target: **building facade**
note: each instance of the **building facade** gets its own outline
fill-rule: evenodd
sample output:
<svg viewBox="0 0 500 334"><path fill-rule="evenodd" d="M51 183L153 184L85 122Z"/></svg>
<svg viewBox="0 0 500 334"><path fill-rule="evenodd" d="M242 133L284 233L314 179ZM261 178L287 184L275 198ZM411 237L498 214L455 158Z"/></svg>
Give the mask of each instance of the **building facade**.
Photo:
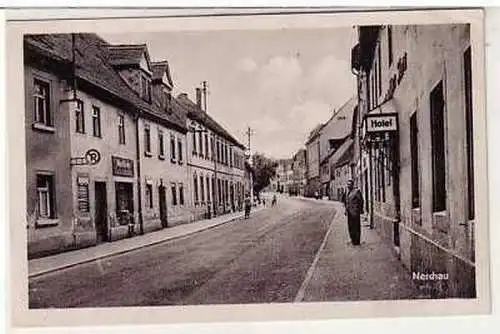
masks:
<svg viewBox="0 0 500 334"><path fill-rule="evenodd" d="M358 77L360 116L360 179L364 190L368 195L371 222L394 248L405 266L414 273L437 272L449 274L449 279L431 287L428 294L433 297L475 297L474 212L474 189L471 60L470 33L468 25L422 25L418 26L368 26L359 28L359 43L353 50L353 68Z"/></svg>
<svg viewBox="0 0 500 334"><path fill-rule="evenodd" d="M301 196L305 196L305 190L307 182L306 175L306 149L300 149L293 157L292 167L293 183L293 189L295 194Z"/></svg>
<svg viewBox="0 0 500 334"><path fill-rule="evenodd" d="M189 178L190 196L189 200L191 214L194 220L211 217L217 215L242 210L244 195L252 191L246 187L245 177L250 175L245 173L245 146L240 143L213 119L202 106L202 92L199 87L196 91L196 102L191 101L186 94L181 94L178 98L187 120L188 133L187 148L187 162Z"/></svg>

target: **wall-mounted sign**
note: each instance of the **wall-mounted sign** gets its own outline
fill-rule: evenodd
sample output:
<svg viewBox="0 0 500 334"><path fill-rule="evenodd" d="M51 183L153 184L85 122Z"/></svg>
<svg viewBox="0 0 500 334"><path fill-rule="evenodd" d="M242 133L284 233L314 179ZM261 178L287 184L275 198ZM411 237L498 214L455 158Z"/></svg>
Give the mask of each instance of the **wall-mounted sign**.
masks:
<svg viewBox="0 0 500 334"><path fill-rule="evenodd" d="M130 159L127 159L113 156L112 159L112 165L113 175L118 176L133 177L134 175L134 161Z"/></svg>
<svg viewBox="0 0 500 334"><path fill-rule="evenodd" d="M390 132L398 130L397 118L397 114L371 114L373 115L368 114L365 119L366 131L367 133L380 132Z"/></svg>
<svg viewBox="0 0 500 334"><path fill-rule="evenodd" d="M87 176L78 176L77 179L77 192L78 210L81 212L88 212L90 211L89 204L89 177Z"/></svg>
<svg viewBox="0 0 500 334"><path fill-rule="evenodd" d="M78 157L70 158L70 164L71 166L76 165L95 165L99 163L101 159L101 156L99 151L95 149L88 149L83 157Z"/></svg>

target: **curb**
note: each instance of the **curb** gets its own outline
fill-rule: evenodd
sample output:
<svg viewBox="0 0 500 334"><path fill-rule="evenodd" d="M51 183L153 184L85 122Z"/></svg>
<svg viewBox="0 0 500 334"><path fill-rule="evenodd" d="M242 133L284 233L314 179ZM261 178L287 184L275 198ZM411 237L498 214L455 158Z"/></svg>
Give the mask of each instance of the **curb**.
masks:
<svg viewBox="0 0 500 334"><path fill-rule="evenodd" d="M33 278L57 271L70 268L79 265L99 260L116 256L140 249L160 244L165 242L179 239L193 235L193 234L211 229L227 223L231 222L244 216L244 212L243 214L233 217L216 224L210 225L188 233L181 235L168 238L161 240L155 241L151 243L140 245L116 252L109 254L94 257L90 258L80 261L64 265L53 267L49 269L36 272L28 274L28 278ZM260 208L262 209L255 210L254 213L259 212L265 208Z"/></svg>

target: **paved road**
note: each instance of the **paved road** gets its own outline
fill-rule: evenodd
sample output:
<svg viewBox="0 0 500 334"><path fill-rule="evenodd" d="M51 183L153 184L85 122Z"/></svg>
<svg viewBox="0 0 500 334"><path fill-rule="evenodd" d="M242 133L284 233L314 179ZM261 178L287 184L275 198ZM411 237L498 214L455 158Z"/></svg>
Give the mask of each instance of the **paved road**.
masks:
<svg viewBox="0 0 500 334"><path fill-rule="evenodd" d="M277 206L257 213L247 220L241 219L188 237L167 242L110 258L81 265L35 278L29 280L29 298L30 308L50 308L120 306L191 305L200 304L293 302L335 214L335 210L330 204L296 199L280 199Z"/></svg>

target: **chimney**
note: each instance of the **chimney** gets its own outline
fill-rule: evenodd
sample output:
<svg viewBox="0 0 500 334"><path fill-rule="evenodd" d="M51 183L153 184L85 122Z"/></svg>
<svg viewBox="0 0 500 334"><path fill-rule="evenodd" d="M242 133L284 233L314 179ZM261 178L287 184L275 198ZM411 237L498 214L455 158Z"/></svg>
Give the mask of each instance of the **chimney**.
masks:
<svg viewBox="0 0 500 334"><path fill-rule="evenodd" d="M202 111L202 93L201 88L198 88L197 86L196 91L196 103L199 109L200 108Z"/></svg>

